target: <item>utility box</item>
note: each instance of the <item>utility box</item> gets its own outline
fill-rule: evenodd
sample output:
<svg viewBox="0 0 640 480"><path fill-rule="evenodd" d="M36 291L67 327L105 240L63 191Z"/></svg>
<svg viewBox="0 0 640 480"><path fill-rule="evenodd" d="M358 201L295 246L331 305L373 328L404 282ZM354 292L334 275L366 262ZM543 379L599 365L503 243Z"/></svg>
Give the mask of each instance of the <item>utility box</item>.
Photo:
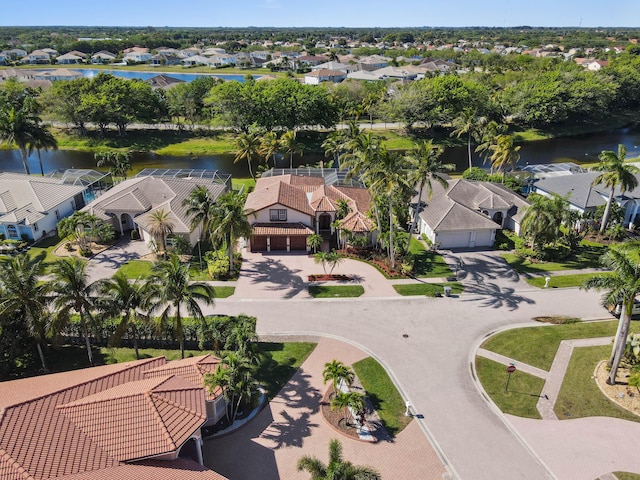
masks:
<svg viewBox="0 0 640 480"><path fill-rule="evenodd" d="M449 297L451 296L451 292L452 288L448 286L445 286L443 287L444 291L444 295L445 297Z"/></svg>

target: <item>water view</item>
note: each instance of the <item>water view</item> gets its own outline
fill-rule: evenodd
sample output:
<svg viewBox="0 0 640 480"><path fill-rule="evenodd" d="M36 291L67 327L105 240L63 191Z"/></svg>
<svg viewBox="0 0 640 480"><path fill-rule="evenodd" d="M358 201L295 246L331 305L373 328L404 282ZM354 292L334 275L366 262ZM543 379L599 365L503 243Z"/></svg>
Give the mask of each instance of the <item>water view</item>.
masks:
<svg viewBox="0 0 640 480"><path fill-rule="evenodd" d="M244 82L244 75L240 74L216 74L194 73L163 72L160 66L159 71L155 72L143 71L115 70L99 69L73 69L73 71L82 73L84 77L91 78L101 73L107 73L119 77L129 79L136 79L147 80L157 75L162 74L187 82L190 82L197 78L204 77L217 77L226 80L235 80L240 82ZM43 69L40 71L52 71L55 69ZM259 78L259 75L254 75L255 78Z"/></svg>
<svg viewBox="0 0 640 480"><path fill-rule="evenodd" d="M586 163L597 162L599 153L603 150L617 150L618 144L623 143L628 149L628 158L640 157L640 130L623 129L617 131L564 138L557 138L526 143L522 146L519 166L523 167L528 164L541 164L567 162ZM237 178L245 178L250 177L245 160L234 164L234 155L173 156L159 155L152 153L137 153L132 156L135 172L145 168L184 168L220 170ZM58 151L41 152L42 159L45 173L59 169L74 168L97 168L93 153L66 150ZM5 171L23 172L23 168L21 156L18 150L0 150L0 168ZM467 168L468 160L466 146L447 148L442 157L443 163L455 163L458 172ZM314 164L327 159L321 154L308 153L301 157L294 157L294 166ZM33 173L39 172L38 158L34 152L29 159L29 167ZM289 158L281 157L276 164L280 168L289 167ZM488 168L477 155L474 155L473 166Z"/></svg>

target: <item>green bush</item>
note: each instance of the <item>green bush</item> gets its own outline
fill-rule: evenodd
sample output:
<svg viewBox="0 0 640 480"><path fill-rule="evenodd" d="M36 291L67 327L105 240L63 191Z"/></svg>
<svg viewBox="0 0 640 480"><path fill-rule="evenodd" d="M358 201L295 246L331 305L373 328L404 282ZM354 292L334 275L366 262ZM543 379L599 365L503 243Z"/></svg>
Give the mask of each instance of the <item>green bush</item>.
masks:
<svg viewBox="0 0 640 480"><path fill-rule="evenodd" d="M204 258L207 263L208 271L210 277L217 280L226 277L229 273L230 268L229 259L226 252L223 250L218 250L214 251L209 251L205 253Z"/></svg>
<svg viewBox="0 0 640 480"><path fill-rule="evenodd" d="M131 240L138 240L140 239L140 235L138 230L136 229L132 229L130 235Z"/></svg>
<svg viewBox="0 0 640 480"><path fill-rule="evenodd" d="M489 174L484 170L478 167L473 167L468 169L463 172L462 178L468 180L485 181L489 180Z"/></svg>

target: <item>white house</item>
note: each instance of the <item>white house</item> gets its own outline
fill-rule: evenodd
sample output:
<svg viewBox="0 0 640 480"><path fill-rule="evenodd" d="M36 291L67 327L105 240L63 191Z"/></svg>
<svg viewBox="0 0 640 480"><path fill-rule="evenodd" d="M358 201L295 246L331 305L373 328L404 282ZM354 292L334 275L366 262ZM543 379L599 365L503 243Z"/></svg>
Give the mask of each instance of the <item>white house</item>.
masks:
<svg viewBox="0 0 640 480"><path fill-rule="evenodd" d="M0 176L0 233L8 239L20 239L24 236L29 239L36 240L55 230L57 224L59 220L70 215L78 209L83 207L85 202L83 195L87 186L64 184L63 180L56 178L42 177L16 173L2 172Z"/></svg>
<svg viewBox="0 0 640 480"><path fill-rule="evenodd" d="M310 72L305 74L304 81L305 84L317 85L323 82L327 82L338 83L346 79L347 75L345 72L337 70L328 70L324 69Z"/></svg>
<svg viewBox="0 0 640 480"><path fill-rule="evenodd" d="M417 221L417 233L425 234L432 243L448 249L465 248L491 247L495 240L496 230L506 228L519 232L521 219L528 205L527 201L501 184L489 182L481 182L462 180L448 180L447 190L438 182L432 181L433 194L429 196L427 189L423 189ZM412 201L411 216L414 217L414 209L418 198L417 194Z"/></svg>
<svg viewBox="0 0 640 480"><path fill-rule="evenodd" d="M126 62L139 63L146 62L151 60L153 56L150 52L141 52L135 51L126 54L122 60Z"/></svg>
<svg viewBox="0 0 640 480"><path fill-rule="evenodd" d="M50 54L41 50L35 50L20 59L22 63L35 64L45 64L50 63L51 58Z"/></svg>
<svg viewBox="0 0 640 480"><path fill-rule="evenodd" d="M61 64L76 64L83 63L84 61L84 57L81 57L77 55L71 53L68 53L61 55L56 58L56 63Z"/></svg>
<svg viewBox="0 0 640 480"><path fill-rule="evenodd" d="M114 61L118 56L108 51L103 50L96 53L91 56L92 63L97 64L110 63Z"/></svg>

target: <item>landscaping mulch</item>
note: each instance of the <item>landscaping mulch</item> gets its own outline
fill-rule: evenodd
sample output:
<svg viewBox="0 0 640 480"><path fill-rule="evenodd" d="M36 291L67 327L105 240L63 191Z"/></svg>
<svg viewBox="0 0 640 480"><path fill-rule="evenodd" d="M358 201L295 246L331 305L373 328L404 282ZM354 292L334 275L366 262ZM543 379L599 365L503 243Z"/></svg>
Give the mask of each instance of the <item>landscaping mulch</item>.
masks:
<svg viewBox="0 0 640 480"><path fill-rule="evenodd" d="M308 276L308 281L314 282L317 281L351 281L352 277L348 275L340 274L312 274Z"/></svg>
<svg viewBox="0 0 640 480"><path fill-rule="evenodd" d="M612 401L621 407L630 412L640 416L640 388L628 385L627 381L630 374L630 370L625 368L619 368L617 373L616 385L610 385L605 382L609 376L609 372L606 366L607 361L601 361L596 368L595 379L601 391Z"/></svg>

